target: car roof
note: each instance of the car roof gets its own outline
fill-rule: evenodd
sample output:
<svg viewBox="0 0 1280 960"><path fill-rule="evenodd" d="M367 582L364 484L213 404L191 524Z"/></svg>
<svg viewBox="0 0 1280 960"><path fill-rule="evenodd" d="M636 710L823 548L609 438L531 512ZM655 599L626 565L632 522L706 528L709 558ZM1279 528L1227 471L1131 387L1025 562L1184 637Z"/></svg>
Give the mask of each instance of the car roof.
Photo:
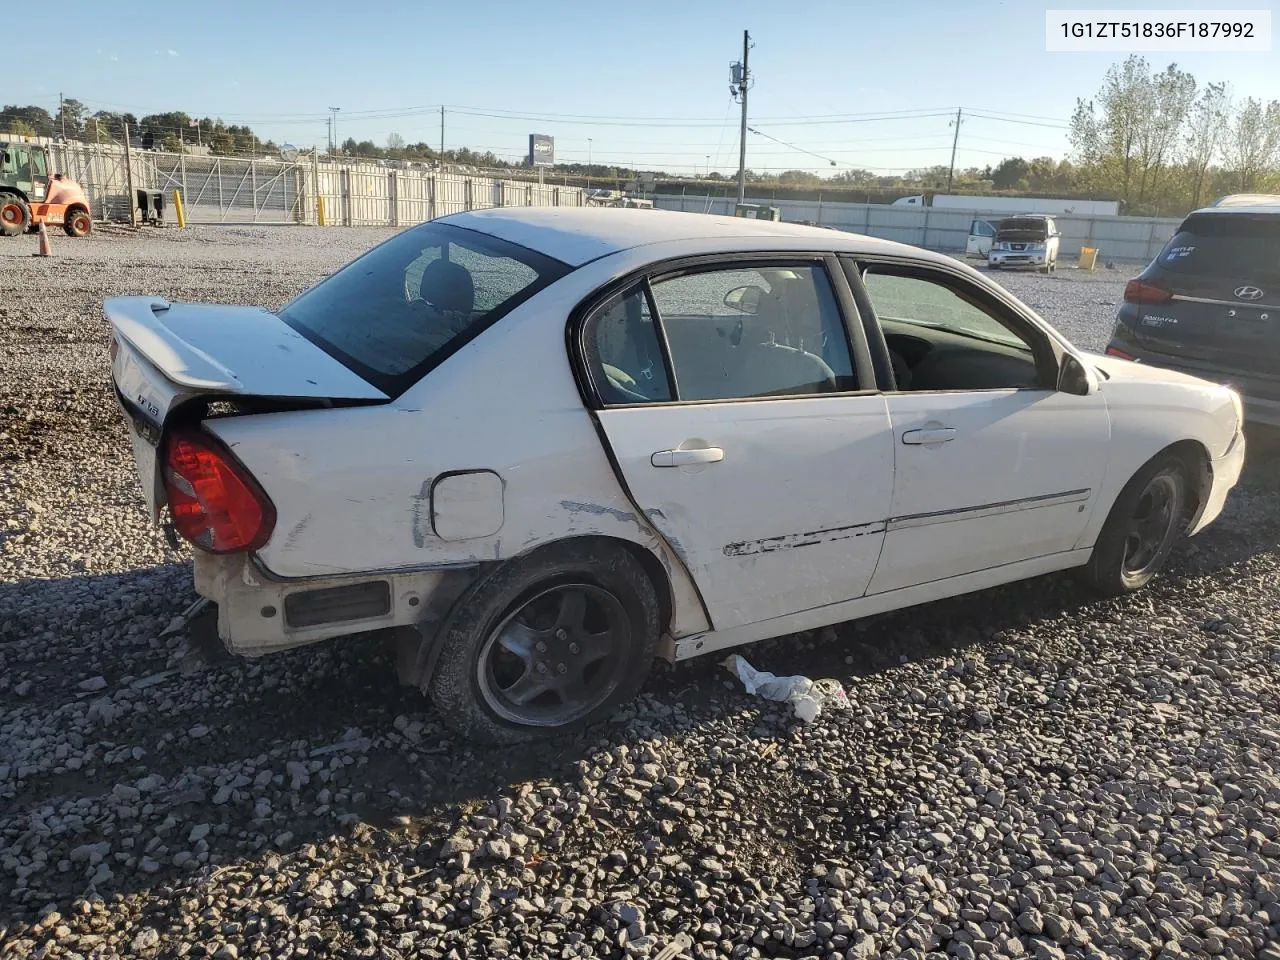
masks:
<svg viewBox="0 0 1280 960"><path fill-rule="evenodd" d="M1280 212L1280 195L1268 194L1244 193L1246 194L1230 194L1219 198L1209 205L1210 208L1219 209L1230 209L1253 208L1257 213L1257 208L1263 208L1261 212Z"/></svg>
<svg viewBox="0 0 1280 960"><path fill-rule="evenodd" d="M1204 214L1222 216L1231 215L1257 215L1280 216L1280 201L1270 203L1264 203L1233 205L1229 204L1204 207L1191 211L1187 217Z"/></svg>
<svg viewBox="0 0 1280 960"><path fill-rule="evenodd" d="M759 250L759 240L765 239L778 250L814 251L827 250L864 254L906 254L927 259L948 259L941 255L891 241L813 226L756 219L654 209L569 207L514 207L485 209L446 216L437 221L488 234L525 247L575 267L601 257L640 246L681 241L723 241L722 251L737 250L742 241L751 240L750 248Z"/></svg>

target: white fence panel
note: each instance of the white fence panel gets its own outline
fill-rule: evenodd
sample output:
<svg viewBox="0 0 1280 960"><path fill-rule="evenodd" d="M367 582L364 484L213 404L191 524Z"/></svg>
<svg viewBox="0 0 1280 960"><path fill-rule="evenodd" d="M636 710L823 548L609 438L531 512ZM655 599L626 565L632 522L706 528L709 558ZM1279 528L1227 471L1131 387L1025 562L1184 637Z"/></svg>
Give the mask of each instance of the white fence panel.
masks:
<svg viewBox="0 0 1280 960"><path fill-rule="evenodd" d="M996 220L1009 214L996 211L895 207L889 204L859 204L810 200L793 200L748 196L747 203L777 206L784 221L809 221L843 230L946 252L963 252L972 218ZM1060 258L1075 259L1084 245L1098 248L1100 259L1148 261L1155 257L1181 221L1177 218L1121 217L1098 215L1055 217L1061 234ZM656 194L652 197L657 208L731 216L736 204L736 197L692 195Z"/></svg>

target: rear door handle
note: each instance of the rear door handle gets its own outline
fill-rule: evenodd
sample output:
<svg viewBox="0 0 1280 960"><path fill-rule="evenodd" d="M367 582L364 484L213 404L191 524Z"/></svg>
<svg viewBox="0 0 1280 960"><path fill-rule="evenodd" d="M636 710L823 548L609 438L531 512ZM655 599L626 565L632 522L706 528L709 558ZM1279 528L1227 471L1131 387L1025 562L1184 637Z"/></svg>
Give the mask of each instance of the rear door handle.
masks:
<svg viewBox="0 0 1280 960"><path fill-rule="evenodd" d="M901 439L904 444L918 445L947 442L953 439L956 434L956 429L948 427L917 429L904 432Z"/></svg>
<svg viewBox="0 0 1280 960"><path fill-rule="evenodd" d="M674 449L654 452L651 457L651 464L655 467L675 467L687 465L718 462L724 459L724 450L717 447L709 447L684 450Z"/></svg>

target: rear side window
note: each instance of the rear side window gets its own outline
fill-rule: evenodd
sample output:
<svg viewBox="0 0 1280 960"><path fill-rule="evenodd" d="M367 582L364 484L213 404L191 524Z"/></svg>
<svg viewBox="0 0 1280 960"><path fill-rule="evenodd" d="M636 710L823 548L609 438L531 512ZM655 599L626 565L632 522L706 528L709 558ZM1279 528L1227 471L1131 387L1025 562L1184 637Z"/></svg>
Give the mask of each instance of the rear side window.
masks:
<svg viewBox="0 0 1280 960"><path fill-rule="evenodd" d="M1247 280L1280 280L1280 216L1227 213L1216 214L1206 213L1189 216L1159 255L1158 264L1162 269L1176 273L1205 277L1222 276Z"/></svg>
<svg viewBox="0 0 1280 960"><path fill-rule="evenodd" d="M569 271L569 266L528 249L473 231L434 222L406 230L362 256L290 302L279 314L288 325L389 396L398 396L451 354L524 301Z"/></svg>

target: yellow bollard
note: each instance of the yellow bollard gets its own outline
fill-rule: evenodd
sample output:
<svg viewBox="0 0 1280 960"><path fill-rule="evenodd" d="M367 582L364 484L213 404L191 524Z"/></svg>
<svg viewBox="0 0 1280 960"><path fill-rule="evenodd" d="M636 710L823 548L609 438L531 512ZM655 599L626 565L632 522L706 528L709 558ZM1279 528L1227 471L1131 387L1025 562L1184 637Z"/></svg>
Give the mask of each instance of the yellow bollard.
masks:
<svg viewBox="0 0 1280 960"><path fill-rule="evenodd" d="M180 189L173 189L174 206L179 228L185 228L186 224L185 214L182 202Z"/></svg>
<svg viewBox="0 0 1280 960"><path fill-rule="evenodd" d="M318 225L322 227L326 226L325 206L323 196L317 195L317 213Z"/></svg>

